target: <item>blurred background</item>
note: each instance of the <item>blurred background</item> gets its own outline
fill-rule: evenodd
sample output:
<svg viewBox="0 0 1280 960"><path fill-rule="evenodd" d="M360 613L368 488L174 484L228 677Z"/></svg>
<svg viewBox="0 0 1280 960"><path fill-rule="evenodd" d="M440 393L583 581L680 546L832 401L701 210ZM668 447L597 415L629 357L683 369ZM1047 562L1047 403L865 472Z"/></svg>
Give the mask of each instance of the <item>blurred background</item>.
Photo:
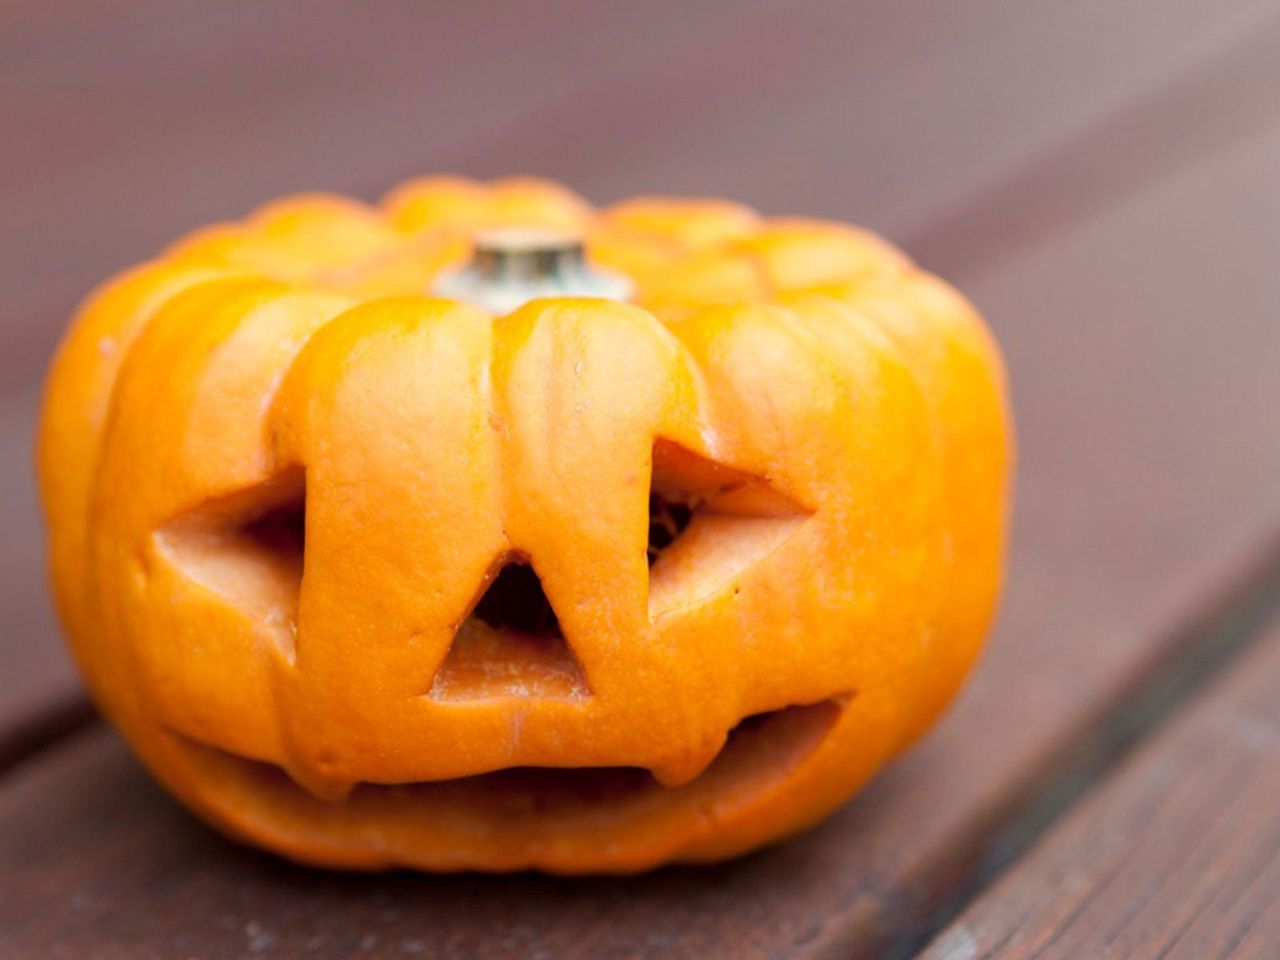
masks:
<svg viewBox="0 0 1280 960"><path fill-rule="evenodd" d="M1021 447L1012 573L999 631L961 704L915 754L816 836L847 845L789 846L795 890L831 890L840 881L874 890L916 875L944 848L959 855L1069 743L1093 736L1155 668L1194 647L1179 630L1280 556L1280 6L1276 0L1003 0L856 2L845 0L439 2L318 0L264 4L134 0L64 3L10 0L0 5L0 670L0 766L31 753L89 716L48 606L30 452L42 373L75 303L98 282L204 223L241 216L273 196L328 189L375 200L402 178L428 173L548 175L603 203L635 193L729 196L770 212L853 220L882 233L969 294L989 320L1008 354ZM677 886L654 916L673 918L718 893ZM140 777L117 752L96 769ZM746 885L765 857L732 876ZM101 922L129 923L117 910Z"/></svg>

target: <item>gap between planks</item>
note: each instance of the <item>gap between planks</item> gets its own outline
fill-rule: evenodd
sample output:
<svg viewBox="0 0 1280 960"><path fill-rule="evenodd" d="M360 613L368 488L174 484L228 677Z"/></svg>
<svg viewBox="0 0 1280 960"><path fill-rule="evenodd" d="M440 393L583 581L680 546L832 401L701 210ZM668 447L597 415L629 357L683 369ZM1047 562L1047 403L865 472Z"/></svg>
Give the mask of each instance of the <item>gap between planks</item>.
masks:
<svg viewBox="0 0 1280 960"><path fill-rule="evenodd" d="M1157 662L1123 689L1113 702L1066 733L1038 768L1028 771L1023 785L991 816L989 828L973 831L971 840L948 852L948 862L938 868L955 877L948 894L924 919L904 928L902 938L884 943L883 960L904 960L915 957L971 903L984 893L1099 782L1106 778L1143 741L1152 736L1247 651L1268 635L1266 628L1280 612L1280 531L1278 527L1260 548L1237 567L1238 574L1217 597L1201 598L1165 629L1168 639ZM838 937L809 955L813 960L834 960L845 955Z"/></svg>

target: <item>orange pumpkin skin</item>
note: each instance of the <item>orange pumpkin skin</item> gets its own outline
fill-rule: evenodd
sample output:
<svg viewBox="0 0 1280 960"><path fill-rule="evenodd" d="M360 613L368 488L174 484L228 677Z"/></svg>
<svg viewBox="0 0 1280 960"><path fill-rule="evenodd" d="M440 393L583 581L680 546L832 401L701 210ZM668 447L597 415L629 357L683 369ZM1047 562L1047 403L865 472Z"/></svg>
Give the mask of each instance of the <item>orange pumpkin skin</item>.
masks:
<svg viewBox="0 0 1280 960"><path fill-rule="evenodd" d="M555 184L427 179L401 186L378 209L323 195L273 203L246 222L205 230L93 294L74 322L49 373L38 455L55 593L65 629L95 699L158 779L223 831L301 861L338 867L622 872L736 855L814 824L929 726L953 695L980 647L999 590L1005 538L1010 439L1000 355L978 316L960 296L875 237L832 223L763 220L744 207L716 201L634 200L599 212ZM425 295L440 271L465 257L473 230L509 223L581 230L596 261L633 278L636 301L540 300L503 317ZM562 642L480 622L472 609L510 560L531 565L558 619ZM650 490L693 511L691 523L649 568Z"/></svg>

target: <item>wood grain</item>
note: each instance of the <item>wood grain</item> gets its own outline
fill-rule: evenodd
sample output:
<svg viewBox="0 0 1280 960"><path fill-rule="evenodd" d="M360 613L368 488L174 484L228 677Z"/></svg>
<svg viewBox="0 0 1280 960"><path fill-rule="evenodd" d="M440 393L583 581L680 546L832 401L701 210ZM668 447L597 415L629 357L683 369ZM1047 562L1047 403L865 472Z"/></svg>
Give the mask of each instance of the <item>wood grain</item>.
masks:
<svg viewBox="0 0 1280 960"><path fill-rule="evenodd" d="M599 199L642 188L728 192L768 207L856 217L920 242L931 266L958 281L990 316L1009 355L1022 449L1012 575L1000 631L962 703L927 741L830 822L797 842L729 866L624 881L330 876L297 870L217 840L154 790L112 735L99 730L21 766L0 787L0 956L592 956L858 957L905 948L1005 840L1009 814L1045 791L1081 738L1098 737L1137 686L1197 646L1192 624L1273 559L1280 527L1280 445L1274 441L1274 411L1280 408L1280 270L1280 125L1269 92L1280 87L1280 35L1274 2L1215 7L1179 2L1057 4L852 5L809 1L786 6L752 5L733 18L672 10L637 38L635 20L613 29L611 45L549 68L536 50L579 51L562 37L585 6L563 5L549 22L514 20L482 3L432 40L435 60L415 58L410 5L378 7L388 37L325 5L304 19L285 6L264 21L236 8L123 4L123 15L30 13L5 34L0 76L24 79L26 96L3 100L6 130L16 115L33 138L20 158L30 199L4 175L0 193L21 211L21 257L0 259L1 289L13 298L6 343L5 511L15 533L5 567L6 653L27 666L0 674L0 728L71 684L40 602L35 531L20 444L37 368L78 285L147 251L177 229L303 182L371 190L400 173L447 165L491 173L517 168L566 175ZM99 118L78 103L97 84ZM488 30L525 31L499 48ZM538 47L544 29L566 46Z"/></svg>
<svg viewBox="0 0 1280 960"><path fill-rule="evenodd" d="M1023 860L931 944L920 960L1065 960L1082 957L1159 957L1165 960L1268 960L1280 955L1280 697L1280 624L1274 624L1268 635L1174 723L1144 745L1115 775L1103 783Z"/></svg>

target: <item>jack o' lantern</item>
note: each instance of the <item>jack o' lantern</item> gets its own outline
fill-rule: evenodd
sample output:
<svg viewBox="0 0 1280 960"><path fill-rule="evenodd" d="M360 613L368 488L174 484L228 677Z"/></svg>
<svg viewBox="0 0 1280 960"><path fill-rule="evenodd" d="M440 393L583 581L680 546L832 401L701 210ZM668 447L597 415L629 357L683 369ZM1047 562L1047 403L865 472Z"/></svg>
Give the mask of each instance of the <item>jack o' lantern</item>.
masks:
<svg viewBox="0 0 1280 960"><path fill-rule="evenodd" d="M38 453L56 596L66 631L96 701L167 788L224 831L302 861L333 866L591 872L725 858L794 832L825 815L924 730L953 695L982 642L1001 578L1010 444L999 354L978 316L960 296L872 235L829 222L769 220L725 201L636 200L598 212L555 184L426 179L399 188L377 209L331 196L303 196L199 233L91 296L70 329L49 375Z"/></svg>

